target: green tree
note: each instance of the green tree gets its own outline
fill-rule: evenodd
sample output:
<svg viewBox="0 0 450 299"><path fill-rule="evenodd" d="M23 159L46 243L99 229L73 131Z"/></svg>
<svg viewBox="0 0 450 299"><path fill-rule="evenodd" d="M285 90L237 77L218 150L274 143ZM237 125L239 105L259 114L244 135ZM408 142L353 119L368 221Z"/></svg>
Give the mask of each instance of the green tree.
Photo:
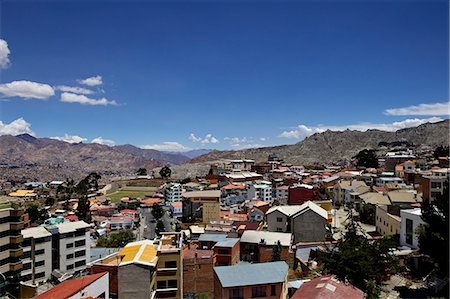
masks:
<svg viewBox="0 0 450 299"><path fill-rule="evenodd" d="M445 276L449 276L449 192L448 181L444 183L443 194L436 197L436 199L430 203L423 203L422 208L422 218L425 224L420 226L417 231L419 243L420 252L430 256L437 265L439 272Z"/></svg>
<svg viewBox="0 0 450 299"><path fill-rule="evenodd" d="M159 204L155 203L152 205L152 209L151 212L154 218L157 220L161 219L164 214L164 210L163 209Z"/></svg>
<svg viewBox="0 0 450 299"><path fill-rule="evenodd" d="M45 205L48 206L53 206L53 205L55 202L55 198L51 197L47 197L45 200Z"/></svg>
<svg viewBox="0 0 450 299"><path fill-rule="evenodd" d="M437 147L434 152L433 155L436 159L440 157L449 157L450 155L450 153L449 146L445 146L441 145Z"/></svg>
<svg viewBox="0 0 450 299"><path fill-rule="evenodd" d="M122 230L117 232L111 233L108 235L103 237L99 237L97 241L97 247L101 247L120 248L124 247L127 244L135 240L135 236L132 230L126 229L128 230Z"/></svg>
<svg viewBox="0 0 450 299"><path fill-rule="evenodd" d="M370 149L365 149L361 151L353 158L356 158L357 162L357 166L361 167L372 168L379 168L378 159L375 153L375 150Z"/></svg>
<svg viewBox="0 0 450 299"><path fill-rule="evenodd" d="M48 217L47 211L44 209L39 209L39 207L37 205L33 204L26 209L26 212L28 215L31 223L41 223L47 219Z"/></svg>
<svg viewBox="0 0 450 299"><path fill-rule="evenodd" d="M171 177L171 172L172 172L170 168L167 166L163 166L165 167L162 167L159 173L162 178L166 179Z"/></svg>
<svg viewBox="0 0 450 299"><path fill-rule="evenodd" d="M90 202L87 197L88 196L84 196L81 198L79 198L78 202L77 211L76 213L79 219L89 223L91 222L90 207Z"/></svg>
<svg viewBox="0 0 450 299"><path fill-rule="evenodd" d="M136 175L141 176L146 176L147 174L147 170L144 168L139 168L136 173Z"/></svg>
<svg viewBox="0 0 450 299"><path fill-rule="evenodd" d="M160 219L159 219L156 224L156 233L164 232L165 231L165 227L163 221Z"/></svg>
<svg viewBox="0 0 450 299"><path fill-rule="evenodd" d="M335 246L330 248L324 252L319 253L318 260L324 267L324 272L335 274L338 279L342 281L348 282L364 291L367 294L367 298L378 298L381 286L383 281L387 280L388 274L392 274L397 271L399 266L398 259L390 253L390 248L395 247L395 241L389 236L376 240L370 241L362 234L362 230L354 220L350 210L346 226L346 232L343 237Z"/></svg>

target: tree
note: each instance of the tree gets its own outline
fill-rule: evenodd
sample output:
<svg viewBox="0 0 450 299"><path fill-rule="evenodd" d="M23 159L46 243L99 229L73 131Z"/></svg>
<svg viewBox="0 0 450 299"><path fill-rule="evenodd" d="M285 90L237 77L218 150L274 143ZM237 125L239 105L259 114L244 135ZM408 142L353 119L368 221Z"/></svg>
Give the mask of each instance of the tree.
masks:
<svg viewBox="0 0 450 299"><path fill-rule="evenodd" d="M282 247L280 241L278 240L277 244L273 246L273 250L272 261L280 261L281 259L281 253Z"/></svg>
<svg viewBox="0 0 450 299"><path fill-rule="evenodd" d="M138 176L146 176L147 174L147 170L144 168L139 168L136 173Z"/></svg>
<svg viewBox="0 0 450 299"><path fill-rule="evenodd" d="M86 195L78 200L77 212L76 213L79 219L89 223L91 222L90 207L90 202L87 197Z"/></svg>
<svg viewBox="0 0 450 299"><path fill-rule="evenodd" d="M161 219L164 214L164 210L163 209L159 204L155 203L152 205L152 209L151 212L154 218L157 220Z"/></svg>
<svg viewBox="0 0 450 299"><path fill-rule="evenodd" d="M39 209L39 207L37 205L33 204L26 209L26 212L28 215L31 223L40 223L47 219L47 211L44 209Z"/></svg>
<svg viewBox="0 0 450 299"><path fill-rule="evenodd" d="M53 206L53 205L55 202L55 198L51 197L47 197L45 200L45 205L48 206Z"/></svg>
<svg viewBox="0 0 450 299"><path fill-rule="evenodd" d="M106 236L98 238L97 243L97 247L102 247L119 248L123 247L130 242L134 241L135 240L135 236L132 230L127 229L112 233Z"/></svg>
<svg viewBox="0 0 450 299"><path fill-rule="evenodd" d="M435 149L433 156L437 159L440 157L449 157L450 155L450 151L449 146L445 146L441 145Z"/></svg>
<svg viewBox="0 0 450 299"><path fill-rule="evenodd" d="M343 237L335 246L330 248L324 252L319 253L318 257L318 261L323 264L325 272L335 274L338 279L345 282L349 282L362 290L367 294L367 298L378 298L381 286L383 281L387 280L388 274L392 274L396 272L399 266L398 259L390 253L390 248L395 248L395 242L389 235L377 240L369 241L365 236L361 234L362 230L354 220L351 210L347 219L346 232Z"/></svg>
<svg viewBox="0 0 450 299"><path fill-rule="evenodd" d="M422 218L425 223L418 228L419 251L429 256L437 265L437 270L445 276L449 276L449 194L448 181L444 182L443 194L436 197L434 201L430 203L423 203L422 208Z"/></svg>
<svg viewBox="0 0 450 299"><path fill-rule="evenodd" d="M159 219L156 224L156 233L164 232L165 231L165 227L163 221L160 219Z"/></svg>
<svg viewBox="0 0 450 299"><path fill-rule="evenodd" d="M378 159L375 153L375 150L374 150L365 149L361 151L353 158L356 158L357 162L357 166L361 167L372 168L379 168Z"/></svg>
<svg viewBox="0 0 450 299"><path fill-rule="evenodd" d="M167 166L163 166L165 167L162 167L159 173L162 178L166 179L171 177L171 172L172 172L170 168Z"/></svg>

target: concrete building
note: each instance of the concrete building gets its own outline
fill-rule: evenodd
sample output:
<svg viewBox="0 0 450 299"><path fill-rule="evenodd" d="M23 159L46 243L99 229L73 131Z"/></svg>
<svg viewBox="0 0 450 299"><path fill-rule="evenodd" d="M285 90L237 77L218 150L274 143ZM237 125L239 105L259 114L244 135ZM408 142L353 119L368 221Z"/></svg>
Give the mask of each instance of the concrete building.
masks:
<svg viewBox="0 0 450 299"><path fill-rule="evenodd" d="M182 200L183 186L179 183L169 183L165 185L165 197L166 201L171 202L175 202L180 201Z"/></svg>
<svg viewBox="0 0 450 299"><path fill-rule="evenodd" d="M170 212L172 217L178 219L176 218L182 217L182 202L174 202L170 203Z"/></svg>
<svg viewBox="0 0 450 299"><path fill-rule="evenodd" d="M291 186L288 190L288 199L287 203L290 205L300 205L307 201L312 200L318 200L320 199L319 194L319 189L310 185L303 184L299 184L297 185Z"/></svg>
<svg viewBox="0 0 450 299"><path fill-rule="evenodd" d="M333 192L333 203L345 203L345 199L346 189L348 194L353 188L361 186L366 186L366 183L363 181L358 181L351 179L349 180L342 180L338 182L334 185Z"/></svg>
<svg viewBox="0 0 450 299"><path fill-rule="evenodd" d="M55 286L47 291L35 297L35 299L46 299L50 298L55 299L72 299L95 298L110 298L109 293L109 273L107 272L100 273L72 279L65 281L60 284Z"/></svg>
<svg viewBox="0 0 450 299"><path fill-rule="evenodd" d="M431 202L436 199L437 196L442 195L445 184L448 184L449 178L449 174L450 170L447 168L442 168L440 169L432 169L431 172L424 174L421 179L421 185L423 194L423 198L424 202Z"/></svg>
<svg viewBox="0 0 450 299"><path fill-rule="evenodd" d="M22 244L24 254L23 255L23 268L21 274L21 282L33 283L33 278L35 283L46 281L51 277L52 267L52 234L43 227L39 226L22 230L22 233L24 240Z"/></svg>
<svg viewBox="0 0 450 299"><path fill-rule="evenodd" d="M266 202L270 203L272 200L272 186L268 184L250 184L248 188L248 194L247 192L248 199L252 200L253 199L257 199Z"/></svg>
<svg viewBox="0 0 450 299"><path fill-rule="evenodd" d="M1 285L14 294L18 295L18 286L20 279L20 272L23 266L21 259L23 254L23 251L20 245L23 240L23 237L20 230L23 229L24 225L22 218L24 211L16 206L15 203L9 202L0 202L0 272L7 282Z"/></svg>
<svg viewBox="0 0 450 299"><path fill-rule="evenodd" d="M400 210L401 223L400 236L400 245L405 246L411 247L413 249L418 249L419 247L417 232L417 228L425 222L421 218L421 208L416 208L414 209Z"/></svg>
<svg viewBox="0 0 450 299"><path fill-rule="evenodd" d="M187 192L182 194L183 198L183 204L182 208L183 212L183 217L182 215L183 222L190 223L196 222L207 223L211 221L216 221L220 219L220 203L221 191L217 190L207 190L203 191L197 191Z"/></svg>
<svg viewBox="0 0 450 299"><path fill-rule="evenodd" d="M326 227L328 220L328 212L310 200L301 205L283 206L277 206L270 208L266 214L266 216L268 231L273 232L285 232L292 233L294 237L294 242L302 242L325 241L327 232Z"/></svg>
<svg viewBox="0 0 450 299"><path fill-rule="evenodd" d="M243 262L232 266L228 266L214 267L214 298L220 298L241 299L254 298L283 299L287 298L287 283L288 265L281 260L276 262L272 262L251 264Z"/></svg>
<svg viewBox="0 0 450 299"><path fill-rule="evenodd" d="M400 217L389 212L389 207L391 206L385 205L376 205L376 231L382 235L388 234L393 235L400 235L401 218Z"/></svg>
<svg viewBox="0 0 450 299"><path fill-rule="evenodd" d="M52 234L52 270L58 269L62 272L72 273L86 269L86 265L90 259L90 225L82 221L77 221L75 222L66 222L59 224L46 226L45 228Z"/></svg>
<svg viewBox="0 0 450 299"><path fill-rule="evenodd" d="M277 201L281 204L287 204L288 200L289 188L289 186L277 186L275 190L275 197Z"/></svg>
<svg viewBox="0 0 450 299"><path fill-rule="evenodd" d="M111 217L110 222L110 229L113 230L132 229L134 221L134 220L132 217L123 215L115 215Z"/></svg>

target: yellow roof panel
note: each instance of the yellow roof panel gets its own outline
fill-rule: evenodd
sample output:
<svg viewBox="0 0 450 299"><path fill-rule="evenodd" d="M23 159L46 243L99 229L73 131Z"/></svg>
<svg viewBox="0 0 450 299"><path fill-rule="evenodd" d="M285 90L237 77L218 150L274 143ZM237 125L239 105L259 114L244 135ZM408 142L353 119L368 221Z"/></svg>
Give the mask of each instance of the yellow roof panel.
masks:
<svg viewBox="0 0 450 299"><path fill-rule="evenodd" d="M157 251L155 247L152 245L147 244L141 254L138 260L142 262L152 262L157 255Z"/></svg>
<svg viewBox="0 0 450 299"><path fill-rule="evenodd" d="M141 247L141 245L135 245L133 246L128 246L124 248L120 251L118 255L121 256L123 256L122 262L130 262L134 260L136 255Z"/></svg>

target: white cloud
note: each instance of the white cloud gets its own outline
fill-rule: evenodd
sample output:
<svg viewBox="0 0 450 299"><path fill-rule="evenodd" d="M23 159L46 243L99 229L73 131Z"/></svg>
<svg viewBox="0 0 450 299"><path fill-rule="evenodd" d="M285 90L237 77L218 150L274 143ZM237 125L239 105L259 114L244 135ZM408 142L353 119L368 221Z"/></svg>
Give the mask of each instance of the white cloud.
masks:
<svg viewBox="0 0 450 299"><path fill-rule="evenodd" d="M87 140L87 138L85 138L75 135L70 135L66 133L65 132L64 136L58 136L50 137L48 138L53 139L70 143L75 143L86 142Z"/></svg>
<svg viewBox="0 0 450 299"><path fill-rule="evenodd" d="M118 105L116 101L111 101L105 98L98 99L94 99L86 97L85 95L81 95L65 92L64 91L61 95L61 100L62 102L73 103L79 103L83 105L100 105L104 106L111 105Z"/></svg>
<svg viewBox="0 0 450 299"><path fill-rule="evenodd" d="M8 43L5 40L1 39L0 40L0 69L4 69L8 67L10 63L10 61L9 57L10 51L8 47Z"/></svg>
<svg viewBox="0 0 450 299"><path fill-rule="evenodd" d="M220 142L220 141L211 134L210 133L206 135L205 136L204 138L198 137L195 134L191 133L189 137L187 138L193 142L199 142L202 144L207 144L211 143L212 144L216 144Z"/></svg>
<svg viewBox="0 0 450 299"><path fill-rule="evenodd" d="M77 80L80 84L91 86L96 86L101 85L103 84L102 79L103 78L99 75L91 77L85 79L81 79Z"/></svg>
<svg viewBox="0 0 450 299"><path fill-rule="evenodd" d="M421 104L400 108L396 108L386 109L383 114L390 115L398 116L415 115L428 115L432 116L445 115L450 115L450 107L449 102L444 102L442 103Z"/></svg>
<svg viewBox="0 0 450 299"><path fill-rule="evenodd" d="M224 140L228 142L230 146L237 148L239 147L239 148L243 146L249 141L246 137L238 138L240 137L225 137Z"/></svg>
<svg viewBox="0 0 450 299"><path fill-rule="evenodd" d="M0 135L12 135L29 134L33 136L36 134L31 130L31 124L26 121L22 118L19 118L15 120L8 124L4 123L0 120Z"/></svg>
<svg viewBox="0 0 450 299"><path fill-rule="evenodd" d="M295 129L282 132L279 137L291 138L296 139L303 139L314 134L323 132L327 130L336 131L343 131L348 129L353 130L362 131L366 131L370 129L375 129L385 131L395 131L406 128L418 126L428 122L432 123L441 121L444 119L437 117L432 117L430 118L420 119L416 118L412 119L407 119L400 121L389 123L362 123L346 125L338 126L331 126L321 125L310 127L302 124L297 126Z"/></svg>
<svg viewBox="0 0 450 299"><path fill-rule="evenodd" d="M161 144L145 145L140 146L141 148L146 149L152 149L160 151L186 151L191 150L190 148L183 145L177 142L169 141L167 142L162 142Z"/></svg>
<svg viewBox="0 0 450 299"><path fill-rule="evenodd" d="M80 87L75 87L69 86L62 85L58 86L55 86L55 89L65 92L69 92L71 93L89 95L95 93L92 90Z"/></svg>
<svg viewBox="0 0 450 299"><path fill-rule="evenodd" d="M265 142L263 141L267 141L268 138L266 137L260 137L259 140Z"/></svg>
<svg viewBox="0 0 450 299"><path fill-rule="evenodd" d="M20 81L15 81L8 83L0 84L0 91L4 96L11 97L21 97L27 99L40 99L44 100L55 94L54 89L50 85L46 84L39 83L28 81L22 80Z"/></svg>
<svg viewBox="0 0 450 299"><path fill-rule="evenodd" d="M94 138L91 142L91 143L95 143L105 145L111 146L115 145L115 142L114 141L109 139L105 139L100 136L96 138Z"/></svg>

